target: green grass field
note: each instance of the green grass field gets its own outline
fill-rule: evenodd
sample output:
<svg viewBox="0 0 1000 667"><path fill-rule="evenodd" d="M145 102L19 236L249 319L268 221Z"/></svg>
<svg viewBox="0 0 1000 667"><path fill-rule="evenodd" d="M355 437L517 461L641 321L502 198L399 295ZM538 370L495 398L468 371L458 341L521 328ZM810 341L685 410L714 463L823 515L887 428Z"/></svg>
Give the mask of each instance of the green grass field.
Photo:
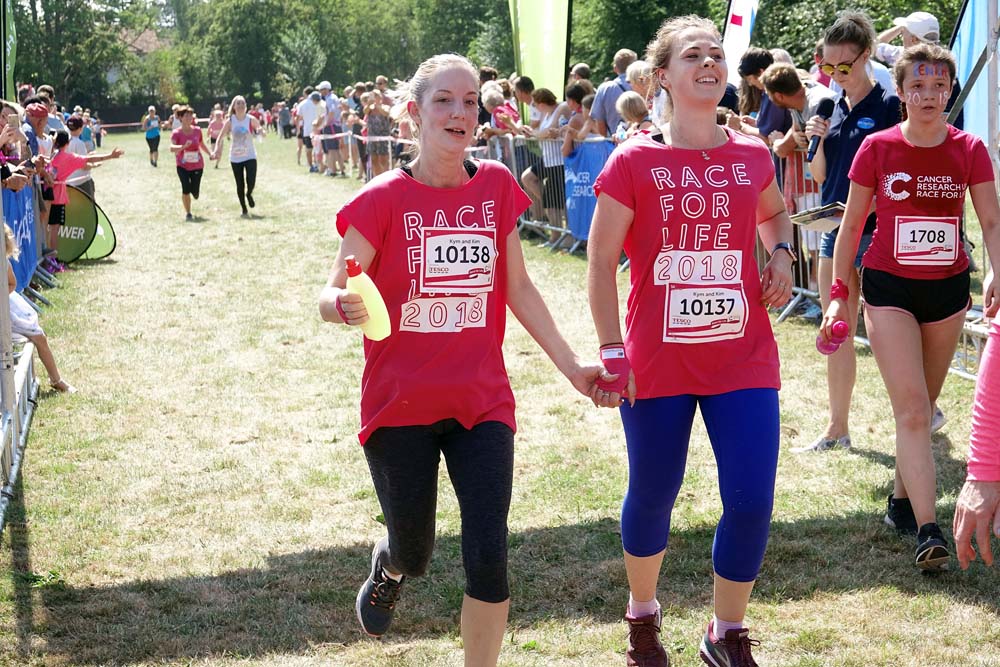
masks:
<svg viewBox="0 0 1000 667"><path fill-rule="evenodd" d="M463 589L456 503L443 472L438 517L438 543L430 575L407 586L392 632L383 642L362 638L354 619L353 598L367 571L371 545L381 533L378 506L356 437L362 353L360 333L320 322L315 301L339 244L332 218L359 181L310 175L295 163L294 144L269 136L262 146L254 219L241 220L229 166L206 171L196 222L184 222L176 176L169 155L151 169L140 135L112 135L106 144L126 147L127 155L96 170L97 198L115 225L120 245L112 257L63 273L43 322L65 377L81 390L72 397L43 392L33 424L19 493L0 546L0 665L288 666L461 665L457 617ZM795 318L776 327L783 363L782 446L772 538L748 618L760 665L792 667L1000 666L1000 574L981 565L928 578L912 566L912 544L890 532L880 521L894 466L892 413L873 359L862 350L852 415L853 451L803 457L787 450L811 441L825 424L825 363L813 347L815 328ZM627 466L618 414L597 410L573 390L512 318L505 353L519 407L515 485L510 521L512 612L500 664L521 667L552 665L605 667L624 664L626 585L617 523ZM696 648L711 611L711 542L720 506L712 451L699 424L695 432L659 593L664 609L663 639L676 667L700 665ZM568 340L583 356L593 356L597 345L584 290L585 260L550 254L525 242L528 266ZM940 404L951 420L933 440L939 469L939 517L947 529L964 475L973 383L949 376Z"/></svg>

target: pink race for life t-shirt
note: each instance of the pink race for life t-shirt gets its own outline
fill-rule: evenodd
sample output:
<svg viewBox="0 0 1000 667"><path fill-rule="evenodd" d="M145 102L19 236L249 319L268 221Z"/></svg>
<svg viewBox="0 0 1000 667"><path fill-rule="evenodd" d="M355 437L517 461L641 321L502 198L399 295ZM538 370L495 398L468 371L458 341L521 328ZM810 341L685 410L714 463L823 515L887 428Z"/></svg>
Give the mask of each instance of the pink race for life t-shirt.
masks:
<svg viewBox="0 0 1000 667"><path fill-rule="evenodd" d="M946 140L938 146L928 148L912 146L903 136L898 125L866 137L855 157L849 173L850 181L875 190L877 224L870 247L862 259L863 266L911 279L941 279L959 274L969 266L959 231L967 187L994 180L993 170L987 149L979 138L949 125Z"/></svg>
<svg viewBox="0 0 1000 667"><path fill-rule="evenodd" d="M643 133L635 136L617 148L593 185L596 195L607 195L633 211L634 216L625 238L624 249L630 260L630 286L626 319L625 347L636 378L638 399L688 394L713 395L749 388L780 388L779 358L766 307L762 306L759 270L754 257L757 203L760 195L774 179L774 170L768 149L757 140L727 131L728 142L709 151L674 149Z"/></svg>
<svg viewBox="0 0 1000 667"><path fill-rule="evenodd" d="M514 400L501 351L506 325L507 290L506 241L530 201L502 163L481 160L471 181L458 188L435 188L422 184L398 169L377 176L337 213L337 230L343 237L352 226L375 248L376 254L367 271L387 303L392 334L380 342L364 340L365 364L362 380L360 444L380 427L427 425L453 417L467 429L486 421L499 421L515 429Z"/></svg>
<svg viewBox="0 0 1000 667"><path fill-rule="evenodd" d="M76 171L87 165L87 159L64 149L60 149L52 159L51 166L54 177L53 193L54 197L52 203L58 205L64 205L68 203L67 179Z"/></svg>
<svg viewBox="0 0 1000 667"><path fill-rule="evenodd" d="M203 142L201 129L193 126L191 132L185 134L181 128L174 130L171 136L171 143L174 145L184 145L189 142L193 144L195 148L186 148L176 153L176 165L186 170L191 171L202 169L204 168L204 162L202 156L201 145Z"/></svg>

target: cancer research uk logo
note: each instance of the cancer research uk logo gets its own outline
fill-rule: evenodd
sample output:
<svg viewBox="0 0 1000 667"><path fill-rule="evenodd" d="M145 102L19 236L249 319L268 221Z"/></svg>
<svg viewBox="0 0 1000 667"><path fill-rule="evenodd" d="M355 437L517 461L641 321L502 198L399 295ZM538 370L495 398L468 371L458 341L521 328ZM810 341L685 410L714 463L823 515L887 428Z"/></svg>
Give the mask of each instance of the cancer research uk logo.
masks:
<svg viewBox="0 0 1000 667"><path fill-rule="evenodd" d="M910 193L901 188L896 188L895 185L900 182L904 183L908 183L912 180L912 176L905 172L896 172L886 175L883 179L883 194L890 199L897 201L902 201L910 197Z"/></svg>

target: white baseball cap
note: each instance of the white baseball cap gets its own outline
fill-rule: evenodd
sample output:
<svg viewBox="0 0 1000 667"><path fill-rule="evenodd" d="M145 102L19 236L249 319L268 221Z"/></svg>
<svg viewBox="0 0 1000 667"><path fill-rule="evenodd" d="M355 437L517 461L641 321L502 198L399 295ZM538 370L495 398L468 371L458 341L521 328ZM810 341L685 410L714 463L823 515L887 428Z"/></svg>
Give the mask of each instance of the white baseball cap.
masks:
<svg viewBox="0 0 1000 667"><path fill-rule="evenodd" d="M324 80L319 83L316 88L319 90L327 89L328 90L332 90L332 87L329 81ZM935 24L936 26L936 19Z"/></svg>
<svg viewBox="0 0 1000 667"><path fill-rule="evenodd" d="M893 20L894 25L903 27L917 38L923 41L937 43L940 38L940 26L937 18L931 14L926 12L919 11L913 13L906 17L898 17Z"/></svg>

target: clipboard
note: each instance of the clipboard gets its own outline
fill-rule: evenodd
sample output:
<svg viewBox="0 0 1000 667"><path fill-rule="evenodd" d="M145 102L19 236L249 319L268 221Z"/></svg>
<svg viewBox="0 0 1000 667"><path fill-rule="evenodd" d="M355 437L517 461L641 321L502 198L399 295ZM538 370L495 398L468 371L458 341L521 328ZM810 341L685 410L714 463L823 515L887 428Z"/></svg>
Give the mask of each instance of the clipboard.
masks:
<svg viewBox="0 0 1000 667"><path fill-rule="evenodd" d="M818 207L810 208L790 216L791 221L806 231L821 232L829 232L839 227L846 208L845 204L840 202L834 203Z"/></svg>

